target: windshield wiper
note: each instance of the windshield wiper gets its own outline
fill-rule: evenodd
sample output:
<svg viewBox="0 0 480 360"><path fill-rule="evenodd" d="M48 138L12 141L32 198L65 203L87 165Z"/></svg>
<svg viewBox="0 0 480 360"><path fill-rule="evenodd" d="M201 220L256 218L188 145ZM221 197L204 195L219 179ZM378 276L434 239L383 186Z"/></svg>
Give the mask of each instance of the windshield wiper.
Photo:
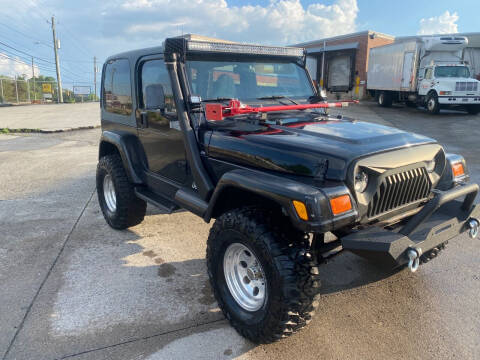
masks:
<svg viewBox="0 0 480 360"><path fill-rule="evenodd" d="M221 97L216 97L218 98L207 99L203 99L200 101L205 102L224 102L233 100L233 98Z"/></svg>
<svg viewBox="0 0 480 360"><path fill-rule="evenodd" d="M292 99L286 96L278 95L274 96L267 96L256 98L259 100L275 100L284 99L288 100L293 103L293 104L298 105L298 103ZM284 103L280 102L281 103L283 104Z"/></svg>

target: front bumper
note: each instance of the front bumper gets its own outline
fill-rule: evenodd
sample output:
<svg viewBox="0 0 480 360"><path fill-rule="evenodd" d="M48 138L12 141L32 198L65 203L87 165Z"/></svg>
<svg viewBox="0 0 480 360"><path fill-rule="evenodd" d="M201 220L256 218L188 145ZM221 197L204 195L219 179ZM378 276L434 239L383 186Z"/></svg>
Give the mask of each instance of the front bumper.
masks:
<svg viewBox="0 0 480 360"><path fill-rule="evenodd" d="M458 96L452 95L450 96L439 96L438 99L439 103L443 105L480 105L480 95L476 96Z"/></svg>
<svg viewBox="0 0 480 360"><path fill-rule="evenodd" d="M391 267L396 267L404 265L410 260L408 255L409 251L413 250L420 255L438 246L468 230L468 220L473 219L480 219L480 205L472 205L480 187L476 184L468 184L443 192L437 190L434 198L427 203L422 210L415 215L402 227L394 230L372 227L353 233L341 238L343 248L381 264ZM456 200L465 195L464 201Z"/></svg>

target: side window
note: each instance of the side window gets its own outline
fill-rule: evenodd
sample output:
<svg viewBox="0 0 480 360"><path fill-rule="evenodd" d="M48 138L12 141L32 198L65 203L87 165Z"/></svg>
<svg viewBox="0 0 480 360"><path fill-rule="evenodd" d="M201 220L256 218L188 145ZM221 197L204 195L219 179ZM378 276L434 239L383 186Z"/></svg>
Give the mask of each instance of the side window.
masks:
<svg viewBox="0 0 480 360"><path fill-rule="evenodd" d="M432 68L427 68L425 71L425 79L431 79L432 77Z"/></svg>
<svg viewBox="0 0 480 360"><path fill-rule="evenodd" d="M140 70L141 74L141 98L142 108L146 110L159 110L160 114L172 121L177 120L177 114L169 75L163 60L157 59L159 60L150 60L143 63Z"/></svg>
<svg viewBox="0 0 480 360"><path fill-rule="evenodd" d="M107 112L123 115L130 115L132 112L132 101L131 86L129 61L126 59L119 59L108 62L105 68L104 75L104 88L103 95L104 93L103 105Z"/></svg>

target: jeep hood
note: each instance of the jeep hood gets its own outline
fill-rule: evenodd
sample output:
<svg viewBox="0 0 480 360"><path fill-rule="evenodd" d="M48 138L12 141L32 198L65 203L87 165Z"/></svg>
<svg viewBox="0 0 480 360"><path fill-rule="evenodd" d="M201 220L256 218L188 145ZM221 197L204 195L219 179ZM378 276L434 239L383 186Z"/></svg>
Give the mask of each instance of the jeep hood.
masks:
<svg viewBox="0 0 480 360"><path fill-rule="evenodd" d="M212 133L208 149L208 156L246 166L306 176L323 177L334 180L344 180L349 166L354 160L373 154L401 148L409 148L430 143L437 143L433 139L394 128L371 123L349 120L334 120L308 122L293 122L283 125L260 126L255 129L244 130L237 128L225 128L215 129Z"/></svg>

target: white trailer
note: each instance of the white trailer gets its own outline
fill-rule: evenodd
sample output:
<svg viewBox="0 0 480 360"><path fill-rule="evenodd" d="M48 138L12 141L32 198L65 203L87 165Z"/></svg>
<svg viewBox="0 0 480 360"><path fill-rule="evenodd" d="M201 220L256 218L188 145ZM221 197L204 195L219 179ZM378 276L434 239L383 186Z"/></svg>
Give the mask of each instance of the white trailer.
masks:
<svg viewBox="0 0 480 360"><path fill-rule="evenodd" d="M371 49L369 57L367 89L377 100L380 106L391 106L392 102L404 102L409 106L423 105L430 113L438 113L441 108L454 107L460 107L472 114L480 113L480 82L472 78L473 74L462 58L462 54L469 41L466 37L458 36L441 36L439 37L426 37L403 41Z"/></svg>

